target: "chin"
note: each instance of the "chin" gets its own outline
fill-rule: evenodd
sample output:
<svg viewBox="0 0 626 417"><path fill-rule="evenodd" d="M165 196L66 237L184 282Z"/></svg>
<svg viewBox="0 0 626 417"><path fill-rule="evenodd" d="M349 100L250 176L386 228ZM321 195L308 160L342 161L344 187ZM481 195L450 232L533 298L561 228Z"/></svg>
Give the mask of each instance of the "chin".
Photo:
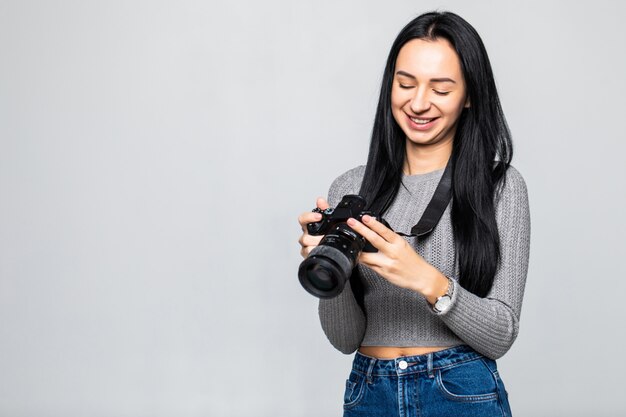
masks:
<svg viewBox="0 0 626 417"><path fill-rule="evenodd" d="M417 138L407 135L407 139L411 144L418 145L431 145L440 142L440 138L439 140L436 135L434 136L431 135L427 137L423 137Z"/></svg>

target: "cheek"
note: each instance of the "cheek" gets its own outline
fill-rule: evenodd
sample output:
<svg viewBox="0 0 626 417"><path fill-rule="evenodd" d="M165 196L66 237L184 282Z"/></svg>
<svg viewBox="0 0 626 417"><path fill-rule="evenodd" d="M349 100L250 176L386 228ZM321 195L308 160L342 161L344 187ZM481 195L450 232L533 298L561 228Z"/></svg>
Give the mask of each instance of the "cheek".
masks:
<svg viewBox="0 0 626 417"><path fill-rule="evenodd" d="M401 104L395 103L392 101L391 105L391 109L392 115L395 121L400 125L402 125L403 117L404 113L401 107Z"/></svg>
<svg viewBox="0 0 626 417"><path fill-rule="evenodd" d="M391 98L391 103L392 111L394 114L401 112L401 108L402 108L406 101L402 96L402 94L398 94L397 92L392 91Z"/></svg>
<svg viewBox="0 0 626 417"><path fill-rule="evenodd" d="M454 117L458 117L461 113L464 107L464 102L462 101L456 101L452 102L449 102L444 105L442 103L442 110L449 115Z"/></svg>

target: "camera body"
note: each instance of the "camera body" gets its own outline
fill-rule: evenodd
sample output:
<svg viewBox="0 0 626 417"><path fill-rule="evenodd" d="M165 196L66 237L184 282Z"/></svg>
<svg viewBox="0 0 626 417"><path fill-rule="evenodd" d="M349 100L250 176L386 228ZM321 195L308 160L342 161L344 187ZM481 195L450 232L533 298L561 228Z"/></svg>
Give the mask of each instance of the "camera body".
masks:
<svg viewBox="0 0 626 417"><path fill-rule="evenodd" d="M333 298L341 293L355 266L360 252L378 252L373 245L347 225L347 220L352 217L360 221L364 215L370 215L388 227L388 223L374 213L364 210L367 204L365 199L358 195L345 195L337 207L324 210L316 208L312 211L322 213L322 219L317 222L307 224L307 230L310 235L325 235L318 245L300 265L298 273L301 284L308 292L320 298Z"/></svg>
<svg viewBox="0 0 626 417"><path fill-rule="evenodd" d="M354 218L362 222L363 215L369 215L376 218L377 216L372 212L364 210L367 201L362 197L358 195L345 195L336 208L330 208L323 210L316 208L312 211L322 214L322 219L317 222L307 224L307 230L309 235L325 235L340 226L341 224L346 223L349 218ZM377 252L377 249L361 236L352 231L364 244L362 252ZM383 220L382 221L388 228L388 224ZM342 226L341 230L346 229Z"/></svg>

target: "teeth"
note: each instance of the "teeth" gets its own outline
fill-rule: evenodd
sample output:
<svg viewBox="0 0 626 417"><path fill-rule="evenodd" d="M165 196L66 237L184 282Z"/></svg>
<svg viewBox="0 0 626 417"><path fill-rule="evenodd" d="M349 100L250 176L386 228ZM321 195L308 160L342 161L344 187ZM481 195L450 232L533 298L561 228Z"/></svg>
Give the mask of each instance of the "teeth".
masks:
<svg viewBox="0 0 626 417"><path fill-rule="evenodd" d="M434 119L421 119L410 117L412 121L413 121L418 124L425 124L433 120Z"/></svg>

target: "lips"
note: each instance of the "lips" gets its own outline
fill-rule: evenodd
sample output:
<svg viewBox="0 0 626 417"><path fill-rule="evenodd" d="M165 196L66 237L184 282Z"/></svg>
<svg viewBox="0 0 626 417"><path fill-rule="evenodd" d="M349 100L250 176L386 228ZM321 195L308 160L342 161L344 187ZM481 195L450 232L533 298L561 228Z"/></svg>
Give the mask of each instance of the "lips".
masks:
<svg viewBox="0 0 626 417"><path fill-rule="evenodd" d="M439 117L429 118L423 117L419 117L413 118L407 115L407 120L408 118L409 125L412 129L419 130L426 130L433 126Z"/></svg>

